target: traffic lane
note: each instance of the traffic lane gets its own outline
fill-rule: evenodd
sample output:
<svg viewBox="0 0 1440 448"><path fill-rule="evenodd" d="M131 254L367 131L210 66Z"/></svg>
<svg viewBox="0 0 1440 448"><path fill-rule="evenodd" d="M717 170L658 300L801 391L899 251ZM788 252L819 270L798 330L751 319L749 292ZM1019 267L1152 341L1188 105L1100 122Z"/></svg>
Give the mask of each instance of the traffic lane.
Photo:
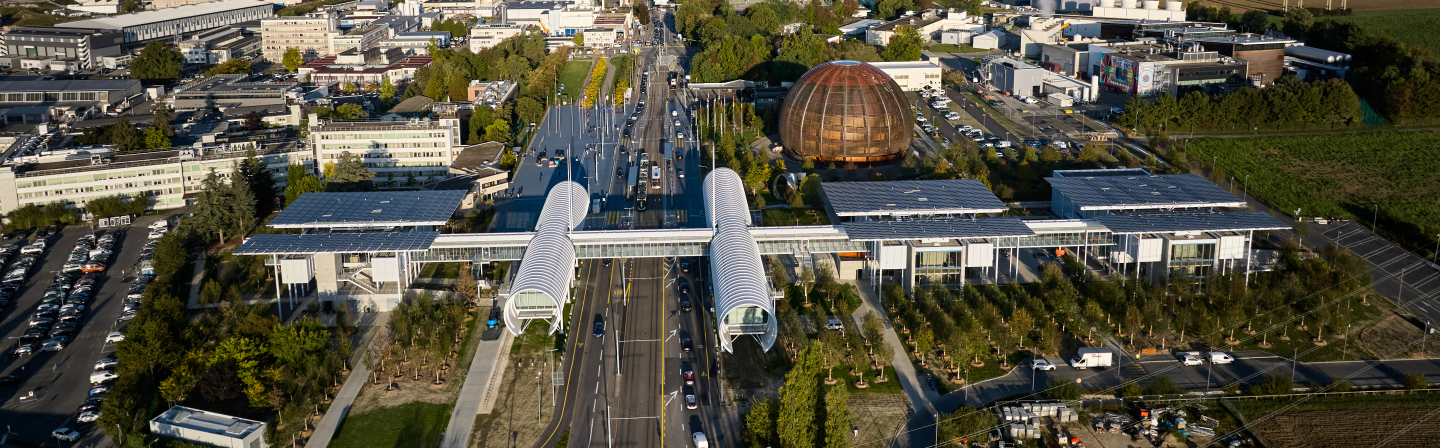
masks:
<svg viewBox="0 0 1440 448"><path fill-rule="evenodd" d="M560 436L561 428L567 428L575 435L576 410L582 400L589 404L584 398L591 396L586 394L590 389L585 387L584 375L588 372L592 372L590 365L595 363L593 351L598 344L588 344L592 347L586 348L586 340L581 336L589 336L579 329L589 325L592 301L583 300L576 306L574 315L569 317L569 329L566 334L572 335L567 341L567 346L560 367L565 379L564 385L559 388L560 394L556 401L556 408L551 420L542 433L542 437L535 443L534 448L547 448ZM588 268L594 262L582 262L582 268L586 274L583 278L589 279L595 274ZM570 444L573 446L577 438L572 435Z"/></svg>
<svg viewBox="0 0 1440 448"><path fill-rule="evenodd" d="M6 370L15 371L21 367L32 375L15 391L27 393L34 389L43 401L11 407L17 400L7 400L5 406L0 406L0 420L17 423L16 427L32 427L42 431L38 434L20 434L21 439L38 443L48 440L49 431L64 426L81 431L82 437L78 443L95 445L102 442L105 435L91 424L76 422L73 407L78 407L87 397L90 386L88 375L93 369L94 362L112 354L116 344L104 342L106 333L124 328L115 321L120 313L129 287L123 272L130 269L147 240L148 232L143 226L154 219L139 222L116 241L115 253L111 260L115 265L128 264L106 272L97 279L94 299L82 318L73 342L60 352L38 354L17 366L7 366ZM67 243L61 258L68 256L69 249L80 236L89 233L89 229L77 228L61 232L61 236ZM44 278L45 284L37 289L39 296L53 278L52 273Z"/></svg>
<svg viewBox="0 0 1440 448"><path fill-rule="evenodd" d="M608 282L613 266L605 266L598 260L586 260L584 280L579 296L585 301L569 334L578 339L576 345L582 350L583 358L572 367L577 371L575 387L579 390L574 400L570 405L573 410L571 425L571 447L595 447L597 433L601 447L606 440L604 414L609 389L605 375L606 348L613 340L615 333L615 320L608 310ZM604 326L600 336L594 336L594 323L597 316Z"/></svg>
<svg viewBox="0 0 1440 448"><path fill-rule="evenodd" d="M617 377L619 383L611 411L614 420L615 446L634 447L647 447L659 445L662 428L659 399L668 385L662 376L666 358L662 314L664 309L661 274L656 258L633 259L634 279L627 286L629 293L624 303L625 318L619 329L622 347L619 355L620 367Z"/></svg>

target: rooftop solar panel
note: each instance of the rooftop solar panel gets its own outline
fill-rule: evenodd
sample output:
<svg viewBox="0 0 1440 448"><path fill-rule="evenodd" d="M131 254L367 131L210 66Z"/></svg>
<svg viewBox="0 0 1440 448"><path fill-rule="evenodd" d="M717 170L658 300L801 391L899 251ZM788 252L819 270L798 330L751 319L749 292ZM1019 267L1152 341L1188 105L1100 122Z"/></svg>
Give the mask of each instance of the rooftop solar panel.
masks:
<svg viewBox="0 0 1440 448"><path fill-rule="evenodd" d="M999 213L1009 208L980 181L975 179L954 179L950 180L925 180L878 182L830 182L821 184L826 198L838 215L853 215L880 214L888 212L969 213Z"/></svg>
<svg viewBox="0 0 1440 448"><path fill-rule="evenodd" d="M1213 231L1230 230L1237 231L1290 229L1290 226L1264 212L1256 211L1240 211L1238 212L1135 215L1118 215L1100 216L1095 219L1116 234L1155 233L1194 231Z"/></svg>
<svg viewBox="0 0 1440 448"><path fill-rule="evenodd" d="M463 190L427 190L419 191L353 192L339 193L310 193L303 195L273 219L268 225L277 228L385 226L441 225L446 223L468 192Z"/></svg>
<svg viewBox="0 0 1440 448"><path fill-rule="evenodd" d="M1240 207L1246 205L1243 201L1213 183L1193 174L1175 174L1171 175L1076 177L1050 177L1046 179L1060 194L1083 210L1144 209L1179 207Z"/></svg>
<svg viewBox="0 0 1440 448"><path fill-rule="evenodd" d="M968 238L1030 236L1037 235L1022 220L1013 218L986 218L971 220L901 221L846 222L842 225L850 241L866 241L935 238Z"/></svg>
<svg viewBox="0 0 1440 448"><path fill-rule="evenodd" d="M256 235L248 239L233 252L237 255L265 255L372 252L412 251L427 250L439 234L438 232L384 232L380 233L287 234L266 234Z"/></svg>

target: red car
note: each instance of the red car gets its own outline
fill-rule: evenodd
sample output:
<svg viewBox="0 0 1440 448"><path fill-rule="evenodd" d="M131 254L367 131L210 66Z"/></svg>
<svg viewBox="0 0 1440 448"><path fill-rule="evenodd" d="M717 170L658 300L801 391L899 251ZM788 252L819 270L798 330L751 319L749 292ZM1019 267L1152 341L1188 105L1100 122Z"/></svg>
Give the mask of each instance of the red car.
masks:
<svg viewBox="0 0 1440 448"><path fill-rule="evenodd" d="M686 385L694 385L695 376L694 371L688 370L683 372L683 377Z"/></svg>

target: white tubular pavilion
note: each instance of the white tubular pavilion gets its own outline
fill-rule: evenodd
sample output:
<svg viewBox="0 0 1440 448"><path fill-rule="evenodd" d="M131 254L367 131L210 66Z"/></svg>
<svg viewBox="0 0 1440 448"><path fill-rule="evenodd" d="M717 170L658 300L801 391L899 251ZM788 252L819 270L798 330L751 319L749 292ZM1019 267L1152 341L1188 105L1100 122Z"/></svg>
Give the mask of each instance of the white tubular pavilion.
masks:
<svg viewBox="0 0 1440 448"><path fill-rule="evenodd" d="M716 230L710 244L711 273L719 338L722 350L733 353L733 341L743 335L754 335L764 351L768 351L776 341L778 330L773 301L756 242L750 232L752 223L741 179L734 171L727 168L717 168L704 179L709 223Z"/></svg>
<svg viewBox="0 0 1440 448"><path fill-rule="evenodd" d="M570 302L570 288L575 276L576 257L574 246L569 236L570 232L580 229L583 225L589 195L585 188L571 180L557 185L549 192L535 228L535 234L528 244L505 305L503 315L506 325L513 334L519 335L531 320L548 320L551 324L550 333L558 332L564 327L563 304Z"/></svg>

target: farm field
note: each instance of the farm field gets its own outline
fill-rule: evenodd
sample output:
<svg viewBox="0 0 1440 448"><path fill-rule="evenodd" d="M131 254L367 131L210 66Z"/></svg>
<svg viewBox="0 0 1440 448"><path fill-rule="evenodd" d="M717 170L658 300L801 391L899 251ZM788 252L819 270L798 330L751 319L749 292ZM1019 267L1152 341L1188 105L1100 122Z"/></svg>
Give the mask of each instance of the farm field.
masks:
<svg viewBox="0 0 1440 448"><path fill-rule="evenodd" d="M1434 441L1440 438L1440 426L1423 420L1440 412L1440 394L1428 393L1414 393L1402 395L1353 395L1316 397L1298 403L1294 400L1230 401L1231 408L1243 415L1250 424L1250 431L1275 448L1323 448L1356 446L1356 441L1364 441L1363 446L1379 443L1386 446L1435 446ZM1291 405L1295 406L1272 417L1265 418L1271 413Z"/></svg>
<svg viewBox="0 0 1440 448"><path fill-rule="evenodd" d="M1345 17L1333 17L1334 20L1353 23L1363 26L1375 35L1394 38L1408 45L1428 49L1432 54L1440 55L1440 33L1434 32L1433 27L1440 19L1440 9L1412 9L1405 10L1358 12L1351 16ZM1409 2L1418 5L1436 6L1435 2Z"/></svg>
<svg viewBox="0 0 1440 448"><path fill-rule="evenodd" d="M1232 177L1244 188L1279 211L1290 214L1299 207L1302 216L1346 217L1370 224L1378 206L1378 219L1382 234L1396 235L1404 243L1421 244L1440 231L1440 204L1434 199L1440 196L1440 158L1435 157L1434 142L1440 141L1440 132L1388 132L1383 133L1219 139L1211 138L1189 140L1187 146L1192 161L1216 161L1227 177Z"/></svg>

